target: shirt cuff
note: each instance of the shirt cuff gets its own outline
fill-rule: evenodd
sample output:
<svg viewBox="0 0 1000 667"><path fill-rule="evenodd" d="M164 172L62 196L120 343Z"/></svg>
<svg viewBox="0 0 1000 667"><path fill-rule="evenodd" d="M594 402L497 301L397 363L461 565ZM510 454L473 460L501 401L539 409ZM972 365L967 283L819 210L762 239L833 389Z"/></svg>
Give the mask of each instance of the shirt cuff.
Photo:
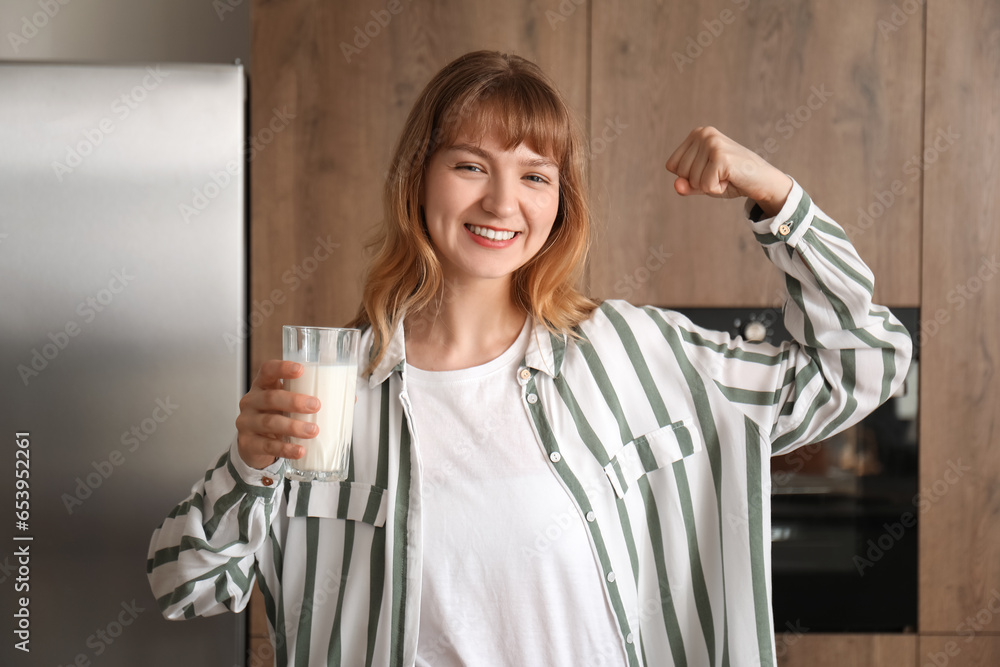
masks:
<svg viewBox="0 0 1000 667"><path fill-rule="evenodd" d="M240 480L249 486L263 488L276 488L281 486L284 471L285 459L280 457L271 465L263 469L257 469L250 466L240 458L236 436L232 441L229 453L230 461Z"/></svg>
<svg viewBox="0 0 1000 667"><path fill-rule="evenodd" d="M759 241L765 245L781 242L794 248L810 226L811 217L807 215L809 210L811 201L797 181L789 175L792 182L792 187L781 210L773 217L757 219L754 214L763 215L756 202L748 198L745 204L744 211Z"/></svg>

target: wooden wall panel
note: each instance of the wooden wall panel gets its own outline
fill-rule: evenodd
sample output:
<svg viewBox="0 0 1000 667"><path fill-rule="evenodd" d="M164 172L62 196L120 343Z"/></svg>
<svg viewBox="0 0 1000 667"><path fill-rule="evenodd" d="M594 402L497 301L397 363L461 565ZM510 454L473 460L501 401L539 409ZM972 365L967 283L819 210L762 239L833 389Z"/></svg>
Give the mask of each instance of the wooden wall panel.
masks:
<svg viewBox="0 0 1000 667"><path fill-rule="evenodd" d="M277 3L255 2L252 8L253 30L252 135L266 134L276 110L295 117L258 151L251 164L252 186L252 297L268 315L255 318L261 325L254 327L251 365L255 370L262 360L280 355L280 325L289 323L338 327L355 315L359 302L364 261L363 246L381 215L381 188L393 145L411 106L424 85L446 63L465 52L483 48L514 52L536 61L551 76L577 109L585 109L587 88L587 20L585 9L551 25L545 11L558 9L558 2L472 3L458 1L426 3L399 1L399 14L386 13L386 1L315 2L301 1ZM323 260L327 253L319 239L338 246ZM388 17L384 28L375 19Z"/></svg>
<svg viewBox="0 0 1000 667"><path fill-rule="evenodd" d="M1000 410L997 365L1000 361L1000 277L1000 193L1000 5L989 0L958 3L928 1L927 95L925 145L929 153L938 141L935 161L925 172L922 335L921 422L921 486L925 508L920 517L920 631L954 633L958 624L981 611L1000 587ZM954 135L950 146L939 140L941 129ZM1000 631L1000 621L991 630Z"/></svg>
<svg viewBox="0 0 1000 667"><path fill-rule="evenodd" d="M493 49L516 53L535 61L549 74L581 116L587 111L589 12L569 3L573 11L560 10L560 0L493 3L451 1L427 3L349 0L334 2L298 0L277 3L254 0L251 10L253 69L251 85L251 136L257 139L251 166L251 298L258 315L252 315L251 366L253 375L263 360L281 357L280 328L282 324L344 325L358 310L365 261L363 246L381 215L381 186L393 146L412 103L433 74L454 58L473 49ZM251 603L252 666L271 664L261 595L256 591ZM386 7L400 8L386 21Z"/></svg>
<svg viewBox="0 0 1000 667"><path fill-rule="evenodd" d="M261 667L273 665L275 661L274 650L268 633L264 599L259 587L255 585L248 607L249 620L248 633L248 647L249 653L246 663L246 667Z"/></svg>
<svg viewBox="0 0 1000 667"><path fill-rule="evenodd" d="M824 210L845 226L877 277L876 299L890 305L917 305L919 280L920 184L905 173L907 160L921 151L923 14L912 17L898 30L883 36L877 22L891 15L891 0L844 5L816 0L720 0L696 2L634 3L609 0L593 4L591 131L595 142L610 121L622 129L592 159L592 188L603 239L592 260L591 288L595 295L670 306L776 306L779 277L742 225L740 203L680 197L672 189L673 178L663 167L668 156L694 126L712 125L798 179ZM878 192L888 190L894 201L871 222L859 221L858 208L872 205ZM641 267L659 246L674 255L651 275ZM636 290L625 281L629 275L644 281ZM898 194L891 194L892 181L899 180Z"/></svg>
<svg viewBox="0 0 1000 667"><path fill-rule="evenodd" d="M918 667L991 667L1000 664L1000 636L984 634L966 634L958 636L923 636L920 640Z"/></svg>
<svg viewBox="0 0 1000 667"><path fill-rule="evenodd" d="M921 631L954 634L966 618L986 610L1000 584L1000 462L995 455L998 392L993 365L999 357L1000 281L996 280L1000 175L1000 8L987 0L956 4L927 0L927 14L903 10L917 4L881 0L844 7L815 0L629 4L607 0L584 3L550 0L503 3L407 3L349 62L342 50L386 4L382 2L256 2L252 6L251 136L255 139L251 166L252 368L279 354L281 323L341 324L354 314L361 291L362 244L381 215L380 188L392 145L412 102L431 75L451 58L478 47L515 51L535 60L555 79L590 131L593 196L600 235L589 275L594 295L676 306L774 305L778 281L740 222L739 203L678 198L662 163L693 126L712 123L797 178L825 210L845 225L877 277L877 299L892 306L922 305L924 314L921 479L929 509L921 514ZM783 651L780 665L915 665L947 645L948 637L921 637L901 636L807 635ZM985 629L949 665L994 664L999 657L995 625ZM251 604L253 665L270 664L259 594ZM661 244L673 257L627 295L624 282ZM953 485L947 472L956 463L972 467ZM327 259L318 241L328 237L335 246ZM859 218L859 208L868 209L872 223Z"/></svg>
<svg viewBox="0 0 1000 667"><path fill-rule="evenodd" d="M806 634L801 636L790 636L776 635L776 654L778 667L916 667L917 635L886 635Z"/></svg>

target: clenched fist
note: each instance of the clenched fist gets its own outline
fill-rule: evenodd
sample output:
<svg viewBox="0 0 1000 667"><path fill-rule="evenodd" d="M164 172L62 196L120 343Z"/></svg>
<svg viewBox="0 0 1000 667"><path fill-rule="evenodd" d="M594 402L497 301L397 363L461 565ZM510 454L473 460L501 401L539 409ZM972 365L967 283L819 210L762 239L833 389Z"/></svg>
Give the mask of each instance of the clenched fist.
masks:
<svg viewBox="0 0 1000 667"><path fill-rule="evenodd" d="M712 127L695 128L666 161L666 169L677 176L673 186L680 195L702 194L723 198L748 197L756 201L767 216L773 216L779 212L791 190L792 182L788 176L768 163L757 154L737 143Z"/></svg>

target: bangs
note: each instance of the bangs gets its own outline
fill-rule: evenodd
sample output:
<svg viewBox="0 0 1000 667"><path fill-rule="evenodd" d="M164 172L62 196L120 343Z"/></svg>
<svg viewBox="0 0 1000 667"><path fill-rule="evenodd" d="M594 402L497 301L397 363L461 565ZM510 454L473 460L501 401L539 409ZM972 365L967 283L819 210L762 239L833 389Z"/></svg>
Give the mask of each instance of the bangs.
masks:
<svg viewBox="0 0 1000 667"><path fill-rule="evenodd" d="M442 140L435 148L446 148L454 145L462 132L467 132L474 143L481 143L484 137L494 137L504 150L511 150L523 143L531 150L554 161L563 172L567 165L571 133L570 119L559 99L530 80L510 78L485 90L470 90L465 99L456 99L442 115L444 120L437 125L436 133Z"/></svg>
<svg viewBox="0 0 1000 667"><path fill-rule="evenodd" d="M453 147L461 140L481 145L491 139L507 152L522 145L557 164L559 207L550 233L538 254L512 274L511 300L554 333L576 337L575 328L599 305L579 290L591 241L590 215L586 187L585 135L558 90L537 65L517 55L483 50L462 55L441 69L423 89L408 116L398 140L385 180L384 195L385 220L371 246L376 252L366 276L362 304L351 326L372 326L373 352L365 371L369 375L384 358L393 334L409 313L419 313L443 297L444 269L429 236L420 208L421 191L429 159L440 150Z"/></svg>

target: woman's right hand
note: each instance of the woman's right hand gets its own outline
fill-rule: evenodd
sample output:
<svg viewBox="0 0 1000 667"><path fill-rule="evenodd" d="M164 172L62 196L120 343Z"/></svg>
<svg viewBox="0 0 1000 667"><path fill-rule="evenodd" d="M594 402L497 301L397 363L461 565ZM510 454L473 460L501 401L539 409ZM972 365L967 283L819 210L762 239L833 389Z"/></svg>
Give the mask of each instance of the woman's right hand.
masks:
<svg viewBox="0 0 1000 667"><path fill-rule="evenodd" d="M240 413L236 420L238 451L243 461L253 468L262 469L274 463L278 457L293 459L301 458L305 453L304 447L286 441L286 437L313 438L318 434L318 427L314 424L288 417L282 413L317 413L321 405L318 399L304 394L296 394L284 389L282 380L296 378L304 372L304 367L294 361L270 360L262 364L249 392L240 401Z"/></svg>

